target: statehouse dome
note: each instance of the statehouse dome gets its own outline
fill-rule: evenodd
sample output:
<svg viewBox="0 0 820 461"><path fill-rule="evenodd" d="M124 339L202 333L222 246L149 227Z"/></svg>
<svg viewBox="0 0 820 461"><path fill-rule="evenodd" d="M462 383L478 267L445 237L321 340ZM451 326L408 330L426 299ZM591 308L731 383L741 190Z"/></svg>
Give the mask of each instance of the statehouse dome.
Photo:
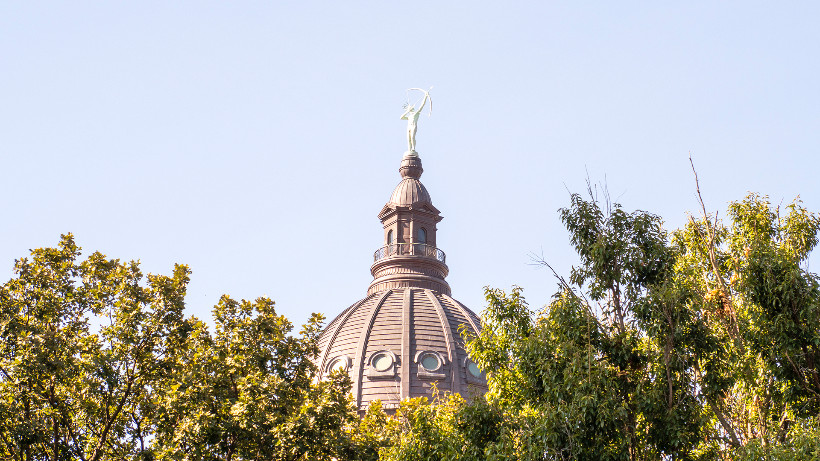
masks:
<svg viewBox="0 0 820 461"><path fill-rule="evenodd" d="M414 151L404 155L399 171L403 178L379 214L384 228L384 245L374 253L371 271L373 278L365 298L353 304L331 321L321 334L319 340L320 353L316 360L320 378L336 369L348 372L353 383L352 392L360 413L373 401L379 398L386 409L396 408L402 399L423 396L432 397L433 384L440 391L457 393L468 398L487 392L486 377L471 360L465 348L463 332L477 333L480 329L480 320L475 313L452 297L450 287L445 279L448 274L445 253L436 246L436 225L442 218L419 179L423 171L420 158Z"/></svg>

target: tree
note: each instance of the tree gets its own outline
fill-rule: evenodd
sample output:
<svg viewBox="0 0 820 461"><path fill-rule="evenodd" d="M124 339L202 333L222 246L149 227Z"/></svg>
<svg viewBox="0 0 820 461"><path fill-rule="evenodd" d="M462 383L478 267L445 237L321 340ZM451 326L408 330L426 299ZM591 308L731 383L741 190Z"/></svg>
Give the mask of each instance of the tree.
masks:
<svg viewBox="0 0 820 461"><path fill-rule="evenodd" d="M15 263L15 277L0 287L0 458L14 460L73 460L94 461L133 459L286 460L329 459L351 453L357 447L368 448L370 439L356 436L355 412L349 396L350 380L342 373L320 382L315 380L315 367L310 360L316 353L321 316L315 314L298 335L291 334L292 324L274 311L274 302L264 297L252 302L223 297L214 309L216 328L212 335L202 321L184 315L184 298L190 270L177 264L171 276L142 275L137 262L123 263L95 252L83 261L71 234L63 236L57 248L38 249Z"/></svg>
<svg viewBox="0 0 820 461"><path fill-rule="evenodd" d="M158 391L156 406L156 454L163 459L244 460L285 460L330 459L346 448L350 438L346 430L355 420L355 411L349 396L350 382L346 375L334 373L329 380L314 382L315 368L310 359L316 355L321 316L315 313L298 337L289 335L293 324L274 311L274 303L266 298L238 302L224 295L214 310L216 326L214 336L200 322L192 332L190 346L175 364L179 372Z"/></svg>
<svg viewBox="0 0 820 461"><path fill-rule="evenodd" d="M15 261L15 277L0 288L0 403L4 421L0 434L0 452L5 459L96 460L135 458L144 452L149 428L144 425L153 387L172 371L171 362L177 350L183 343L188 327L183 318L183 300L189 272L186 266L176 266L172 276L148 276L146 284L136 262L122 263L95 252L85 261L77 262L80 251L70 234L62 236L59 247L33 250L31 257ZM90 323L91 317L103 323L93 333Z"/></svg>
<svg viewBox="0 0 820 461"><path fill-rule="evenodd" d="M675 257L659 217L642 211L627 213L618 204L602 207L598 201L573 194L570 207L559 211L582 263L572 270L569 281L559 278L562 287L546 310L532 318L518 287L509 295L497 290L487 290L488 307L482 317L482 330L468 345L472 358L488 372L491 390L488 399L507 413L514 456L524 459L641 459L673 454L682 458L692 457L691 444L700 437L702 423L697 402L688 390L687 375L669 349L675 338L666 336L657 348L644 332L655 325L643 322L638 313L661 311L671 296L665 289Z"/></svg>
<svg viewBox="0 0 820 461"><path fill-rule="evenodd" d="M773 208L766 197L752 194L745 199L731 204L728 211L732 223L727 226L707 215L700 221L692 219L687 227L676 233L675 238L681 249L680 271L681 281L697 293L698 308L709 321L710 329L723 345L720 376L724 379L722 392L711 394L713 410L721 419L721 428L731 438L733 446L742 454L746 445L769 447L779 444L788 444L790 429L797 423L796 432L812 427L820 411L819 363L820 329L820 292L816 275L801 267L816 244L820 220L817 215L809 212L797 200L786 207L787 214L782 217L780 208Z"/></svg>
<svg viewBox="0 0 820 461"><path fill-rule="evenodd" d="M772 207L767 198L753 194L729 206L730 223L725 225L707 213L670 234L662 228L660 217L643 211L625 212L619 205L599 202L591 191L588 199L572 194L570 206L559 212L581 261L566 279L557 275L559 290L544 310L532 313L517 286L510 293L488 288L481 332L466 341L471 357L487 373L490 390L485 401L440 405L437 410L418 403L399 412L402 429L386 452L393 459L424 458L435 452L444 459L743 459L816 459L820 454L820 388L820 293L817 276L802 266L817 242L820 218L796 201L784 210ZM492 437L484 437L475 428L483 427Z"/></svg>

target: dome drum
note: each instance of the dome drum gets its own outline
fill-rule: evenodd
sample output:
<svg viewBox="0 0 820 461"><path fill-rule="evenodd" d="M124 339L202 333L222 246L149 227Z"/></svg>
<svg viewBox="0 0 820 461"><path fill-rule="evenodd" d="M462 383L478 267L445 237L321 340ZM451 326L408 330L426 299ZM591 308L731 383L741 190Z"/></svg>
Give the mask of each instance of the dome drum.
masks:
<svg viewBox="0 0 820 461"><path fill-rule="evenodd" d="M450 295L451 291L448 283L442 279L437 277L433 277L422 273L403 273L401 274L393 274L381 276L374 280L368 289L368 294L376 293L390 289L399 289L412 287L432 290L443 294Z"/></svg>
<svg viewBox="0 0 820 461"><path fill-rule="evenodd" d="M388 289L406 287L412 287L425 288L447 294L451 293L449 285L445 280L449 271L447 265L437 259L424 256L401 255L387 257L376 261L371 267L371 272L374 278L368 289L368 294L374 293Z"/></svg>

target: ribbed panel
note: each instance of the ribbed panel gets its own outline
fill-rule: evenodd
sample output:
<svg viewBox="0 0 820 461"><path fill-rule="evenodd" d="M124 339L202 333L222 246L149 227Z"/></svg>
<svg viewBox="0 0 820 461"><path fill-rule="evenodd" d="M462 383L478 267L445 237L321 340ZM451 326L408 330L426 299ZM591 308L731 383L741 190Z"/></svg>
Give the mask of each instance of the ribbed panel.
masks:
<svg viewBox="0 0 820 461"><path fill-rule="evenodd" d="M434 350L447 355L446 341L438 314L429 299L425 296L423 291L419 290L414 298L416 308L414 312L415 347L414 354L420 350Z"/></svg>
<svg viewBox="0 0 820 461"><path fill-rule="evenodd" d="M401 351L402 324L401 320L403 292L394 290L385 300L375 318L363 355L365 359L375 352L385 350L391 351L399 358ZM378 399L385 401L400 401L400 377L397 373L396 379L390 380L381 379L373 381L367 377L367 366L361 384L361 402L363 408L373 400Z"/></svg>
<svg viewBox="0 0 820 461"><path fill-rule="evenodd" d="M414 297L415 307L413 320L415 333L414 337L415 341L413 353L414 358L418 352L427 351L437 352L447 360L440 372L449 377L452 365L449 361L449 355L447 345L448 340L445 330L442 326L440 318L436 308L424 291L417 290ZM411 374L412 380L411 393L414 397L430 395L432 380L419 378L420 365L416 363L411 363ZM450 379L445 378L440 380L434 380L439 391L450 391L452 387Z"/></svg>
<svg viewBox="0 0 820 461"><path fill-rule="evenodd" d="M328 326L320 335L318 343L319 345L320 357L318 363L320 377L324 374L325 368L328 364L327 360L334 357L328 357L328 353L332 350L336 351L337 355L345 354L351 349L346 342L352 329L344 329L344 323L350 320L356 312L354 309L370 300L373 296L368 297L352 305L333 320ZM344 338L342 343L337 342L340 332ZM337 346L333 349L333 343Z"/></svg>
<svg viewBox="0 0 820 461"><path fill-rule="evenodd" d="M438 295L437 298L448 313L448 319L457 343L458 373L462 383L467 382L467 372L464 365L468 355L465 346L465 342L461 333L463 327L475 333L474 325L480 329L480 321L477 315L473 311L447 295ZM472 395L484 394L487 390L486 383L481 383L471 383L466 387L462 386L461 393L466 397Z"/></svg>

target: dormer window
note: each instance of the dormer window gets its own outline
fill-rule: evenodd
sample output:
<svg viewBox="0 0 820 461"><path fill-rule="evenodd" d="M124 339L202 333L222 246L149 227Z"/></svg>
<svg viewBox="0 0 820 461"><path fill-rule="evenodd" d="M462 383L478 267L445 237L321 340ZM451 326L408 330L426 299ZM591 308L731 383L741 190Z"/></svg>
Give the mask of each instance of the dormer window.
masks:
<svg viewBox="0 0 820 461"><path fill-rule="evenodd" d="M427 231L423 228L419 228L417 232L417 243L426 244L427 242Z"/></svg>

